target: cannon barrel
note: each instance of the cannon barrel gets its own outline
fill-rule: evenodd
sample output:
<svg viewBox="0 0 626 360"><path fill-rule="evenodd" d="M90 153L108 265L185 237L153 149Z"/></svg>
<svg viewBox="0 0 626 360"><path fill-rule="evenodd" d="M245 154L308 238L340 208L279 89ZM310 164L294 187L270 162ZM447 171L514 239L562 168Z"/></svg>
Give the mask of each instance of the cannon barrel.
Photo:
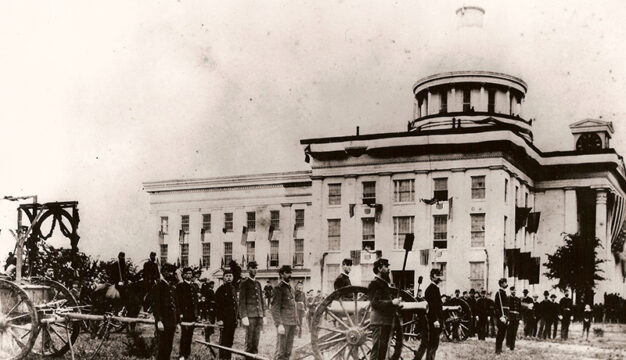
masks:
<svg viewBox="0 0 626 360"><path fill-rule="evenodd" d="M328 310L332 312L337 315L347 313L351 315L355 313L355 302L350 300L344 301L334 301L328 306ZM427 311L428 306L426 301L417 301L413 302L401 302L401 312L422 311ZM361 313L367 310L368 306L370 306L370 301L356 301L356 312Z"/></svg>
<svg viewBox="0 0 626 360"><path fill-rule="evenodd" d="M445 305L441 308L443 308L443 311L461 311L462 309L460 305L452 306L454 305Z"/></svg>

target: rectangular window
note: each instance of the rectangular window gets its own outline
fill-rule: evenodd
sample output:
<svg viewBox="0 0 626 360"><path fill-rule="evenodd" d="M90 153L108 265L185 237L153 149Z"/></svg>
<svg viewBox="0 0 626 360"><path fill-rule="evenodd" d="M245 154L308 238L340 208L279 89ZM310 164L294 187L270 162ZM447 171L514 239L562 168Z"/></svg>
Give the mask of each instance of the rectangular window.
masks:
<svg viewBox="0 0 626 360"><path fill-rule="evenodd" d="M376 202L376 182L372 181L367 181L369 182L364 182L362 183L363 189L363 204L375 204Z"/></svg>
<svg viewBox="0 0 626 360"><path fill-rule="evenodd" d="M246 248L247 262L254 261L256 261L255 256L255 242L251 241L252 242L246 242Z"/></svg>
<svg viewBox="0 0 626 360"><path fill-rule="evenodd" d="M305 210L303 209L299 209L295 210L295 225L296 229L301 229L305 227Z"/></svg>
<svg viewBox="0 0 626 360"><path fill-rule="evenodd" d="M505 204L507 202L508 192L508 179L505 179L504 186L504 200Z"/></svg>
<svg viewBox="0 0 626 360"><path fill-rule="evenodd" d="M270 210L271 221L271 225L274 231L276 231L280 229L280 211L278 210L272 210L271 212Z"/></svg>
<svg viewBox="0 0 626 360"><path fill-rule="evenodd" d="M224 228L225 232L232 232L233 230L233 213L224 213Z"/></svg>
<svg viewBox="0 0 626 360"><path fill-rule="evenodd" d="M202 228L206 234L211 232L211 214L204 214L202 215L203 217Z"/></svg>
<svg viewBox="0 0 626 360"><path fill-rule="evenodd" d="M485 214L471 214L471 247L484 247L485 245L484 239L485 235Z"/></svg>
<svg viewBox="0 0 626 360"><path fill-rule="evenodd" d="M296 239L294 240L295 244L294 265L295 266L303 266L304 264L304 240L302 239Z"/></svg>
<svg viewBox="0 0 626 360"><path fill-rule="evenodd" d="M485 176L472 176L471 178L472 182L471 195L472 199L484 199L485 197Z"/></svg>
<svg viewBox="0 0 626 360"><path fill-rule="evenodd" d="M164 216L160 218L161 222L160 229L161 234L164 235L168 234L169 223L168 218L167 216Z"/></svg>
<svg viewBox="0 0 626 360"><path fill-rule="evenodd" d="M180 244L180 254L181 266L184 267L189 266L189 244Z"/></svg>
<svg viewBox="0 0 626 360"><path fill-rule="evenodd" d="M204 268L209 268L210 266L210 252L211 248L210 243L202 243L202 264Z"/></svg>
<svg viewBox="0 0 626 360"><path fill-rule="evenodd" d="M166 263L168 260L168 245L166 244L161 244L160 247L160 256L161 264Z"/></svg>
<svg viewBox="0 0 626 360"><path fill-rule="evenodd" d="M433 243L433 248L446 249L447 247L447 225L448 215L434 215L433 218L434 222Z"/></svg>
<svg viewBox="0 0 626 360"><path fill-rule="evenodd" d="M340 250L340 246L341 226L340 219L328 219L328 250L333 251Z"/></svg>
<svg viewBox="0 0 626 360"><path fill-rule="evenodd" d="M270 242L270 261L269 266L272 267L278 267L279 265L279 241L273 240L271 241Z"/></svg>
<svg viewBox="0 0 626 360"><path fill-rule="evenodd" d="M495 111L495 97L496 93L495 90L491 89L493 90L488 90L488 107L487 111L490 113L494 113Z"/></svg>
<svg viewBox="0 0 626 360"><path fill-rule="evenodd" d="M362 249L371 251L375 250L375 218L362 218Z"/></svg>
<svg viewBox="0 0 626 360"><path fill-rule="evenodd" d="M224 265L228 267L232 259L232 253L233 249L232 246L232 242L224 242Z"/></svg>
<svg viewBox="0 0 626 360"><path fill-rule="evenodd" d="M471 107L471 94L470 89L464 89L463 92L463 111L466 112L470 111Z"/></svg>
<svg viewBox="0 0 626 360"><path fill-rule="evenodd" d="M437 179L433 179L433 183L434 191L433 197L438 201L447 201L448 199L448 179L446 178L435 178Z"/></svg>
<svg viewBox="0 0 626 360"><path fill-rule="evenodd" d="M470 287L475 290L479 291L485 288L485 262L470 262Z"/></svg>
<svg viewBox="0 0 626 360"><path fill-rule="evenodd" d="M247 231L250 232L254 232L256 229L256 212L252 211L254 212L247 212Z"/></svg>
<svg viewBox="0 0 626 360"><path fill-rule="evenodd" d="M393 217L394 227L394 242L393 249L403 249L404 243L405 238L408 233L413 233L414 221L414 216L404 216L400 217Z"/></svg>
<svg viewBox="0 0 626 360"><path fill-rule="evenodd" d="M406 179L404 180L394 180L394 202L398 203L405 202L413 202L415 193L414 186L414 179Z"/></svg>
<svg viewBox="0 0 626 360"><path fill-rule="evenodd" d="M328 187L329 192L328 195L328 204L331 205L340 205L341 203L341 184L329 184Z"/></svg>
<svg viewBox="0 0 626 360"><path fill-rule="evenodd" d="M440 113L447 113L447 90L443 90L440 94L441 105L440 108Z"/></svg>
<svg viewBox="0 0 626 360"><path fill-rule="evenodd" d="M440 290L442 294L447 292L446 291L447 270L447 263L445 262L437 262L433 263L433 269L437 269L440 270L441 274L441 282L439 285Z"/></svg>
<svg viewBox="0 0 626 360"><path fill-rule="evenodd" d="M181 229L185 235L189 233L189 215L182 215L181 218Z"/></svg>

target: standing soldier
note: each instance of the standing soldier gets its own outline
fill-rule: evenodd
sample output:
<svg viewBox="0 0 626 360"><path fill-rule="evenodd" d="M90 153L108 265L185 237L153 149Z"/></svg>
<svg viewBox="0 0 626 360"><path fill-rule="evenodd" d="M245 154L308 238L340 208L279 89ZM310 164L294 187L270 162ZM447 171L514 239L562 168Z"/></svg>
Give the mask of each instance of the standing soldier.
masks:
<svg viewBox="0 0 626 360"><path fill-rule="evenodd" d="M208 319L211 324L215 324L215 320L216 316L215 314L216 300L214 289L214 281L210 281L206 284L202 285L201 292L205 302L205 308L207 313ZM214 331L214 327L210 326L205 328L205 341L210 343L210 337Z"/></svg>
<svg viewBox="0 0 626 360"><path fill-rule="evenodd" d="M267 308L270 308L271 306L271 300L273 292L273 288L269 279L268 281L267 279L266 284L263 289L267 303Z"/></svg>
<svg viewBox="0 0 626 360"><path fill-rule="evenodd" d="M440 335L443 322L442 298L438 285L441 281L441 274L439 269L432 269L430 273L430 278L431 282L425 292L425 298L428 304L427 317L427 322L423 324L420 330L422 340L415 356L415 360L421 360L426 351L426 360L434 360L438 348ZM383 357L378 359L384 359L384 353Z"/></svg>
<svg viewBox="0 0 626 360"><path fill-rule="evenodd" d="M477 311L476 315L477 319L477 324L478 340L485 340L488 328L488 302L486 296L486 291L482 289L481 294L477 301L477 306L476 304Z"/></svg>
<svg viewBox="0 0 626 360"><path fill-rule="evenodd" d="M540 337L541 335L538 331L538 324L540 320L541 316L540 315L540 304L538 301L538 295L534 294L533 297L533 305L532 316L533 320L532 329L532 333L531 333L533 337Z"/></svg>
<svg viewBox="0 0 626 360"><path fill-rule="evenodd" d="M389 263L387 259L381 258L374 263L373 270L375 274L375 279L369 283L368 290L368 295L371 307L370 322L372 330L373 342L370 360L385 360L389 341L391 333L391 329L396 310L401 304L401 299L397 298L393 299L389 283L390 279L389 272Z"/></svg>
<svg viewBox="0 0 626 360"><path fill-rule="evenodd" d="M566 291L563 298L559 302L560 309L560 313L559 318L561 321L561 340L568 340L568 333L570 322L573 318L572 313L572 301L569 297L569 293Z"/></svg>
<svg viewBox="0 0 626 360"><path fill-rule="evenodd" d="M540 318L539 336L544 339L549 338L550 336L550 330L551 324L549 315L550 301L548 297L549 295L548 291L544 291L543 296L544 294L544 299L538 306L538 310Z"/></svg>
<svg viewBox="0 0 626 360"><path fill-rule="evenodd" d="M496 354L500 354L502 350L502 344L504 340L507 329L508 319L508 306L509 302L508 297L506 293L506 289L508 286L506 278L501 278L498 283L500 288L496 294L494 299L495 307L495 315L497 323L496 348Z"/></svg>
<svg viewBox="0 0 626 360"><path fill-rule="evenodd" d="M476 308L475 289L471 288L468 296L466 299L466 301L470 307L472 314L476 314L477 310ZM469 336L472 337L475 335L476 331L476 325L477 321L474 316L471 321L470 324L470 332Z"/></svg>
<svg viewBox="0 0 626 360"><path fill-rule="evenodd" d="M509 313L507 330L506 339L506 345L513 351L515 347L515 343L517 334L520 316L521 306L521 300L516 296L516 292L514 286L510 287L509 308Z"/></svg>
<svg viewBox="0 0 626 360"><path fill-rule="evenodd" d="M178 319L175 292L176 290L174 272L177 268L173 265L168 263L163 263L161 271L163 276L152 289L152 309L157 329L158 348L157 357L158 360L169 360L171 355L172 345Z"/></svg>
<svg viewBox="0 0 626 360"><path fill-rule="evenodd" d="M534 315L533 317L533 299L527 294L529 293L528 289L523 289L523 297L521 301L522 303L522 316L524 324L524 336L529 338L532 334L533 322Z"/></svg>
<svg viewBox="0 0 626 360"><path fill-rule="evenodd" d="M254 260L247 263L248 273L248 277L243 280L240 285L239 306L239 315L242 320L242 324L246 329L246 336L245 340L246 346L246 352L253 354L257 354L261 331L265 321L265 307L262 288L260 282L256 280L257 264Z"/></svg>
<svg viewBox="0 0 626 360"><path fill-rule="evenodd" d="M280 283L274 288L271 311L274 323L277 328L278 337L277 342L277 346L275 360L290 360L291 353L298 323L297 312L295 298L295 294L290 284L292 270L289 265L283 265L279 270L279 275L281 279Z"/></svg>
<svg viewBox="0 0 626 360"><path fill-rule="evenodd" d="M192 282L193 274L191 267L185 267L183 270L183 281L176 286L177 302L179 308L178 312L180 317L181 322L195 322L198 318L198 307L197 294L194 286ZM191 352L191 345L194 329L195 327L181 326L181 332L179 354L180 358L188 359Z"/></svg>
<svg viewBox="0 0 626 360"><path fill-rule="evenodd" d="M351 286L351 282L349 277L349 273L351 272L352 263L351 259L346 258L342 262L342 272L336 279L334 283L334 289L337 290L341 288Z"/></svg>
<svg viewBox="0 0 626 360"><path fill-rule="evenodd" d="M119 252L118 257L118 261L112 264L110 269L111 279L116 288L119 292L121 299L125 299L125 293L126 285L128 281L128 277L127 266L125 259L125 252Z"/></svg>
<svg viewBox="0 0 626 360"><path fill-rule="evenodd" d="M237 307L236 292L232 284L233 278L233 273L229 270L224 270L224 282L217 290L215 295L216 301L216 313L218 321L218 325L223 326L220 335L220 345L231 348L233 343L235 329L237 325ZM219 350L219 359L224 360L222 359L231 360L231 352L221 349Z"/></svg>
<svg viewBox="0 0 626 360"><path fill-rule="evenodd" d="M148 261L144 263L143 268L143 273L144 287L147 295L144 300L144 310L148 309L151 302L149 296L151 292L152 287L158 282L160 277L157 263L156 262L156 253L151 251Z"/></svg>
<svg viewBox="0 0 626 360"><path fill-rule="evenodd" d="M487 336L494 338L496 335L496 326L497 320L495 316L495 303L492 297L492 292L487 292L486 300L487 304Z"/></svg>
<svg viewBox="0 0 626 360"><path fill-rule="evenodd" d="M551 301L550 302L549 311L548 313L550 318L550 322L552 326L552 334L551 336L553 339L556 338L557 331L559 319L558 320L559 312L560 312L559 305L556 301L557 296L553 293L550 297Z"/></svg>
<svg viewBox="0 0 626 360"><path fill-rule="evenodd" d="M303 291L303 283L300 281L296 284L295 299L297 307L297 313L299 322L298 329L298 338L301 338L302 334L303 319L306 312L307 305L307 301L305 293Z"/></svg>

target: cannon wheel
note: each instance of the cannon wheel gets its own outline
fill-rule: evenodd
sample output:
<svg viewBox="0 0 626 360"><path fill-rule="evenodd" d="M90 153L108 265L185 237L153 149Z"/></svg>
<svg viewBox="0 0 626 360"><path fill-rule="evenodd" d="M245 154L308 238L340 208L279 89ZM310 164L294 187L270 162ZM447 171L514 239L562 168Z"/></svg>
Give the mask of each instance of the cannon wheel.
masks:
<svg viewBox="0 0 626 360"><path fill-rule="evenodd" d="M33 347L39 331L39 323L36 309L34 304L29 298L27 293L17 285L9 281L4 280L0 280L0 359L16 360L25 358L29 353Z"/></svg>
<svg viewBox="0 0 626 360"><path fill-rule="evenodd" d="M40 324L40 329L37 340L33 348L34 353L42 356L59 357L71 349L68 340L75 344L80 332L80 322L67 322L65 323L54 323ZM67 288L60 283L52 280L39 278L35 278L31 280L32 284L41 286L41 290L30 290L40 292L38 299L43 302L37 305L40 320L54 314L62 315L65 312L79 312L78 302Z"/></svg>
<svg viewBox="0 0 626 360"><path fill-rule="evenodd" d="M459 306L461 310L459 311L455 310L447 311L445 315L444 324L444 332L446 337L449 341L460 340L462 341L467 339L471 331L472 313L469 304L464 300L460 298L453 298L444 305L449 306Z"/></svg>
<svg viewBox="0 0 626 360"><path fill-rule="evenodd" d="M372 348L372 331L369 321L369 315L371 311L367 294L367 288L358 286L351 286L337 290L324 299L317 308L311 325L311 343L313 356L317 360L352 359L356 360L369 359ZM388 348L387 359L392 360L398 360L402 353L403 345L403 336L400 317L396 314ZM332 303L338 304L342 311L329 311ZM359 308L358 303L368 302L367 307ZM351 314L345 309L354 308L360 309Z"/></svg>
<svg viewBox="0 0 626 360"><path fill-rule="evenodd" d="M404 337L404 341L403 346L411 351L416 352L420 342L421 342L421 334L420 330L426 321L426 312L413 312L411 313L403 313L401 318ZM417 300L409 292L402 290L400 296L403 302L416 302Z"/></svg>

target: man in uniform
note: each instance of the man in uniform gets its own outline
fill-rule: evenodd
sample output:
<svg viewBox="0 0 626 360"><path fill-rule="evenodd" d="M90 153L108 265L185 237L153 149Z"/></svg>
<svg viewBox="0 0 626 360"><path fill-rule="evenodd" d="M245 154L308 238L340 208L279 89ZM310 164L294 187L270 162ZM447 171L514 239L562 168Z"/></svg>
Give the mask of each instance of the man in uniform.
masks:
<svg viewBox="0 0 626 360"><path fill-rule="evenodd" d="M232 348L235 329L237 325L237 308L236 292L232 284L233 278L233 273L229 270L224 270L224 282L217 290L215 295L216 301L216 314L218 321L218 325L223 326L220 335L220 345L225 347ZM231 352L221 349L220 349L219 354L219 360L231 360Z"/></svg>
<svg viewBox="0 0 626 360"><path fill-rule="evenodd" d="M523 305L522 308L522 316L524 324L524 336L529 338L532 334L532 330L534 321L533 310L533 299L527 294L529 293L528 289L523 289L523 296L521 301Z"/></svg>
<svg viewBox="0 0 626 360"><path fill-rule="evenodd" d="M478 299L476 303L476 318L478 338L480 340L485 340L488 328L488 302L486 296L486 291L482 290L479 296L477 292Z"/></svg>
<svg viewBox="0 0 626 360"><path fill-rule="evenodd" d="M422 340L415 356L414 360L421 360L426 351L426 360L434 360L439 344L439 340L443 322L442 298L438 285L441 281L441 274L439 269L432 269L430 273L430 278L431 282L425 292L425 298L428 304L427 317L426 323L422 325L420 331Z"/></svg>
<svg viewBox="0 0 626 360"><path fill-rule="evenodd" d="M516 296L516 292L514 286L510 287L509 307L509 311L508 324L506 332L506 344L512 352L515 347L515 343L517 334L520 316L521 308L521 300Z"/></svg>
<svg viewBox="0 0 626 360"><path fill-rule="evenodd" d="M475 290L472 287L469 292L469 295L466 301L470 307L472 314L476 314L477 311L476 306ZM470 323L470 328L469 330L470 332L469 336L472 337L476 334L476 324L477 322L474 317Z"/></svg>
<svg viewBox="0 0 626 360"><path fill-rule="evenodd" d="M534 294L533 297L533 306L532 315L533 319L532 330L532 336L535 337L539 337L542 335L538 332L539 322L541 317L540 314L540 304L538 301L538 295Z"/></svg>
<svg viewBox="0 0 626 360"><path fill-rule="evenodd" d="M55 276L54 275L54 268L49 266L50 267L47 267L44 273L44 278L48 280L54 280Z"/></svg>
<svg viewBox="0 0 626 360"><path fill-rule="evenodd" d="M508 297L506 293L506 288L508 287L507 278L501 278L498 283L500 288L496 294L494 299L495 307L495 315L497 323L496 346L495 354L500 354L502 350L502 344L504 340L507 329L508 317L507 318L509 307L508 309L509 302Z"/></svg>
<svg viewBox="0 0 626 360"><path fill-rule="evenodd" d="M569 293L566 291L563 298L559 301L560 313L559 318L561 321L561 340L568 340L568 333L570 322L573 318L572 313L573 306L572 305L572 301L569 297Z"/></svg>
<svg viewBox="0 0 626 360"><path fill-rule="evenodd" d="M266 284L263 289L267 303L267 304L268 309L271 305L271 300L273 292L273 288L269 279L268 281L267 279Z"/></svg>
<svg viewBox="0 0 626 360"><path fill-rule="evenodd" d="M550 297L550 304L548 313L552 327L552 331L551 338L555 339L556 338L559 319L558 320L559 311L560 313L559 305L556 301L557 296L553 293Z"/></svg>
<svg viewBox="0 0 626 360"><path fill-rule="evenodd" d="M149 256L149 260L144 263L143 268L143 273L144 287L147 295L149 295L153 286L158 282L160 277L157 263L156 262L156 252L151 252ZM146 296L144 300L144 309L148 309L151 302L149 296Z"/></svg>
<svg viewBox="0 0 626 360"><path fill-rule="evenodd" d="M172 345L178 319L175 292L176 290L174 272L177 268L173 265L168 263L163 263L161 271L163 276L152 289L152 309L156 325L158 337L158 345L157 360L169 360L171 355Z"/></svg>
<svg viewBox="0 0 626 360"><path fill-rule="evenodd" d="M263 298L263 292L260 282L256 280L257 264L254 260L247 263L248 273L248 277L241 281L240 287L239 304L239 315L242 320L242 324L246 329L246 333L245 342L246 346L245 351L252 354L257 354L261 331L265 321L265 304Z"/></svg>
<svg viewBox="0 0 626 360"><path fill-rule="evenodd" d="M176 286L176 291L179 317L181 322L194 322L198 320L198 301L194 286L192 282L193 273L191 267L184 267L182 275L184 280ZM191 345L194 329L194 327L185 326L181 326L181 331L179 355L181 359L188 359L191 353Z"/></svg>
<svg viewBox="0 0 626 360"><path fill-rule="evenodd" d="M121 251L118 255L118 261L114 262L111 266L110 270L111 278L112 283L114 284L120 295L120 299L125 299L125 291L128 280L128 276L127 265L125 259L125 253Z"/></svg>
<svg viewBox="0 0 626 360"><path fill-rule="evenodd" d="M307 305L307 301L306 296L303 290L303 284L300 280L296 285L295 298L297 308L298 322L299 320L298 331L298 338L301 338L302 334L303 319L306 312Z"/></svg>
<svg viewBox="0 0 626 360"><path fill-rule="evenodd" d="M396 309L401 305L401 298L393 298L389 284L390 279L389 272L389 263L387 259L379 258L374 264L373 270L375 274L375 279L369 283L368 290L368 295L371 307L370 322L372 330L373 342L370 360L385 360L389 341L394 317L396 313Z"/></svg>
<svg viewBox="0 0 626 360"><path fill-rule="evenodd" d="M497 320L495 316L495 303L492 297L492 293L490 291L486 293L487 311L487 336L494 338L496 335L496 328Z"/></svg>
<svg viewBox="0 0 626 360"><path fill-rule="evenodd" d="M337 290L344 287L351 286L351 282L349 277L349 273L351 272L352 263L351 259L346 258L342 262L342 272L336 279L334 283L334 290Z"/></svg>
<svg viewBox="0 0 626 360"><path fill-rule="evenodd" d="M290 359L294 338L296 334L298 322L295 298L295 293L290 284L292 270L289 265L284 265L279 269L280 283L274 289L272 301L271 311L274 323L277 328L278 337L275 360L288 360Z"/></svg>
<svg viewBox="0 0 626 360"><path fill-rule="evenodd" d="M543 296L544 294L544 299L538 306L538 311L540 318L540 325L539 329L538 336L545 339L550 337L550 329L551 325L550 318L548 315L550 306L549 293L548 291L544 291Z"/></svg>

